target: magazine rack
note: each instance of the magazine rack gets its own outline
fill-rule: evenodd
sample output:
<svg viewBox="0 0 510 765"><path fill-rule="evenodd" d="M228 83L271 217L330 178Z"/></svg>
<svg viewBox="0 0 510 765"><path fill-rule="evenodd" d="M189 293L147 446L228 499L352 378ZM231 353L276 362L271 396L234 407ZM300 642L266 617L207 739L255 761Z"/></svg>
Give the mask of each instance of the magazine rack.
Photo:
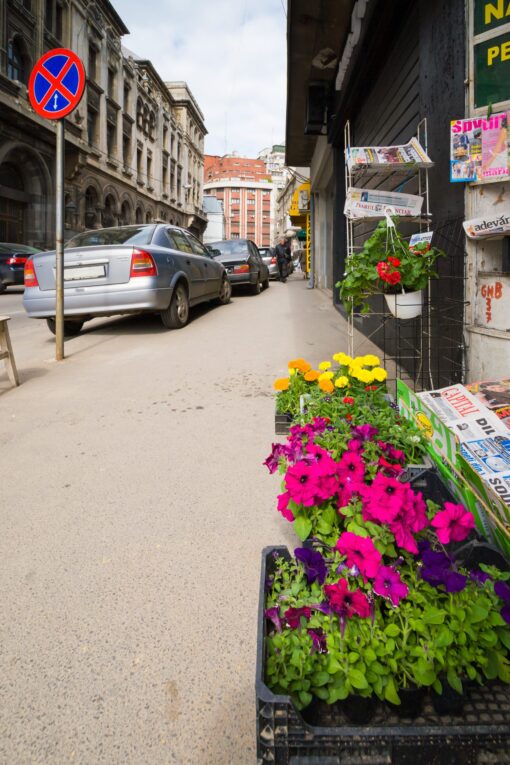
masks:
<svg viewBox="0 0 510 765"><path fill-rule="evenodd" d="M352 311L348 314L348 354L363 353L361 346L368 339L373 339L383 352L384 363L389 372L389 389L394 390L396 378L403 379L412 389L429 389L461 381L463 377L463 350L464 300L457 297L464 294L463 283L459 291L459 282L465 279L464 236L461 219L447 220L434 228L434 244L448 253L440 265L442 293L440 300L434 300L435 284L429 281L424 296L422 313L415 318L403 320L394 317L387 307L382 295L372 298L374 308L367 317ZM422 210L419 216L411 218L402 217L398 218L411 233L422 233L430 228L432 221L429 200L429 167L416 167L389 165L383 168L350 167L345 159L345 188L353 187L383 190L408 191L423 198ZM382 214L378 218L373 216L353 219L346 217L346 258L362 249L363 242L370 233L374 224L386 216ZM427 119L423 119L417 126L416 137L428 155ZM344 128L345 150L351 151L351 126L348 120ZM355 324L363 330L363 341L355 344ZM373 330L367 332L368 317L372 317Z"/></svg>

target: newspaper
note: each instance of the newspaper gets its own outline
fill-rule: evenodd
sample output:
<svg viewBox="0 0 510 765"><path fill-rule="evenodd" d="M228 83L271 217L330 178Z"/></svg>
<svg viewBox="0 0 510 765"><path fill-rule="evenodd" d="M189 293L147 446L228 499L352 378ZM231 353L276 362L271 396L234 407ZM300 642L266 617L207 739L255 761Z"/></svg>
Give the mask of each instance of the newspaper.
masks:
<svg viewBox="0 0 510 765"><path fill-rule="evenodd" d="M467 182L489 180L495 178L504 179L510 177L508 149L508 112L504 112L493 115L488 119L477 117L453 120L450 124L451 153L450 158L450 181L455 182Z"/></svg>
<svg viewBox="0 0 510 765"><path fill-rule="evenodd" d="M345 150L346 160L349 170L364 169L376 170L392 168L396 169L403 168L417 168L430 167L434 165L417 139L413 137L409 143L403 145L383 147L353 147Z"/></svg>
<svg viewBox="0 0 510 765"><path fill-rule="evenodd" d="M510 378L505 378L501 380L483 381L479 381L467 384L466 388L491 411L510 429Z"/></svg>
<svg viewBox="0 0 510 765"><path fill-rule="evenodd" d="M395 192L366 189L361 189L350 187L347 192L344 213L349 219L376 218L384 218L386 214L404 217L416 217L420 215L423 203L423 197L419 196Z"/></svg>
<svg viewBox="0 0 510 765"><path fill-rule="evenodd" d="M463 226L466 234L469 238L476 240L484 239L492 237L499 237L510 234L510 210L495 216L488 215L486 217L468 220L463 222Z"/></svg>
<svg viewBox="0 0 510 765"><path fill-rule="evenodd" d="M456 384L439 390L417 393L418 397L445 423L454 434L460 443L467 442L473 440L500 436L508 439L508 431L500 419L462 385Z"/></svg>
<svg viewBox="0 0 510 765"><path fill-rule="evenodd" d="M467 461L483 478L492 477L497 474L500 478L508 474L510 477L510 439L500 436L493 438L478 439L460 444L460 450L462 455Z"/></svg>

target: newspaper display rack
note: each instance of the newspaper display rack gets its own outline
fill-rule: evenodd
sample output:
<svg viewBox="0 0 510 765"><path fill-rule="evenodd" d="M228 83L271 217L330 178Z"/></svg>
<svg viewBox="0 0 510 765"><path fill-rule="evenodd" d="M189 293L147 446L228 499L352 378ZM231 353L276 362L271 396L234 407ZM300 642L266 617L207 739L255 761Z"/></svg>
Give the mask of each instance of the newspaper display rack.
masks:
<svg viewBox="0 0 510 765"><path fill-rule="evenodd" d="M420 234L428 229L432 219L429 203L429 188L428 171L434 165L428 155L427 118L417 125L417 134L407 144L391 147L352 147L350 121L346 122L344 129L345 161L345 179L347 199L344 211L346 218L346 253L348 257L361 248L356 244L355 225L364 221L372 222L383 219L388 215L398 215L400 220L416 222ZM354 312L350 312L348 319L348 353L354 356ZM403 193L404 188L412 180L417 182L417 194ZM386 190L392 179L394 184L400 180L396 191ZM418 365L422 369L422 346L420 342ZM381 315L382 321L388 314ZM422 336L420 317L420 338ZM363 214L363 203L366 209Z"/></svg>
<svg viewBox="0 0 510 765"><path fill-rule="evenodd" d="M429 172L434 165L428 154L427 120L423 119L417 125L415 137L405 144L391 147L365 147L352 146L351 124L347 121L344 127L346 203L344 210L346 227L346 258L362 250L363 242L370 234L376 222L388 216L397 216L407 236L419 241L431 241L448 255L438 262L439 279L430 281L421 295L416 294L407 319L402 308L398 308L397 316L389 310L383 295L371 296L371 313L347 312L349 355L361 353L368 338L381 348L385 365L389 372L388 384L390 392L396 394L396 379L403 379L413 389L434 389L462 380L465 374L463 354L465 313L464 282L466 278L465 237L461 218L434 220L433 232L429 195Z"/></svg>

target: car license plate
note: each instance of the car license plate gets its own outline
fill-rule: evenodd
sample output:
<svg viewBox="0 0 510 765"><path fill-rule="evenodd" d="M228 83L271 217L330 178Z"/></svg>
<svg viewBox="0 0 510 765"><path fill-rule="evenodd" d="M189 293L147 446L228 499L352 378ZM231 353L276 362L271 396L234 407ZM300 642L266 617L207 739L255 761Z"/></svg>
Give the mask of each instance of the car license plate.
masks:
<svg viewBox="0 0 510 765"><path fill-rule="evenodd" d="M91 279L100 278L105 276L105 265L94 265L92 266L66 267L64 269L64 280L69 281Z"/></svg>

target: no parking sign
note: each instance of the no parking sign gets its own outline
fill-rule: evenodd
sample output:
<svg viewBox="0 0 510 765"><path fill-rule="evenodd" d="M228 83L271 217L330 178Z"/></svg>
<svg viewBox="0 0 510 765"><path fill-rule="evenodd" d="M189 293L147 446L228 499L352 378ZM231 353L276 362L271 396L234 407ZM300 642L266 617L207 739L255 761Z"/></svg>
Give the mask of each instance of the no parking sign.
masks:
<svg viewBox="0 0 510 765"><path fill-rule="evenodd" d="M63 48L57 48L49 51L38 60L33 69L29 80L28 93L31 105L38 115L46 119L57 120L56 133L56 245L55 249L56 297L55 309L56 339L56 360L64 359L64 254L63 250L64 236L64 164L65 150L64 119L79 103L83 95L86 77L82 61L73 51Z"/></svg>
<svg viewBox="0 0 510 765"><path fill-rule="evenodd" d="M85 71L81 59L71 50L60 48L51 50L39 59L33 69L29 80L28 91L31 104L35 111L41 116L48 119L60 119L68 115L79 103L83 95L85 84Z"/></svg>

